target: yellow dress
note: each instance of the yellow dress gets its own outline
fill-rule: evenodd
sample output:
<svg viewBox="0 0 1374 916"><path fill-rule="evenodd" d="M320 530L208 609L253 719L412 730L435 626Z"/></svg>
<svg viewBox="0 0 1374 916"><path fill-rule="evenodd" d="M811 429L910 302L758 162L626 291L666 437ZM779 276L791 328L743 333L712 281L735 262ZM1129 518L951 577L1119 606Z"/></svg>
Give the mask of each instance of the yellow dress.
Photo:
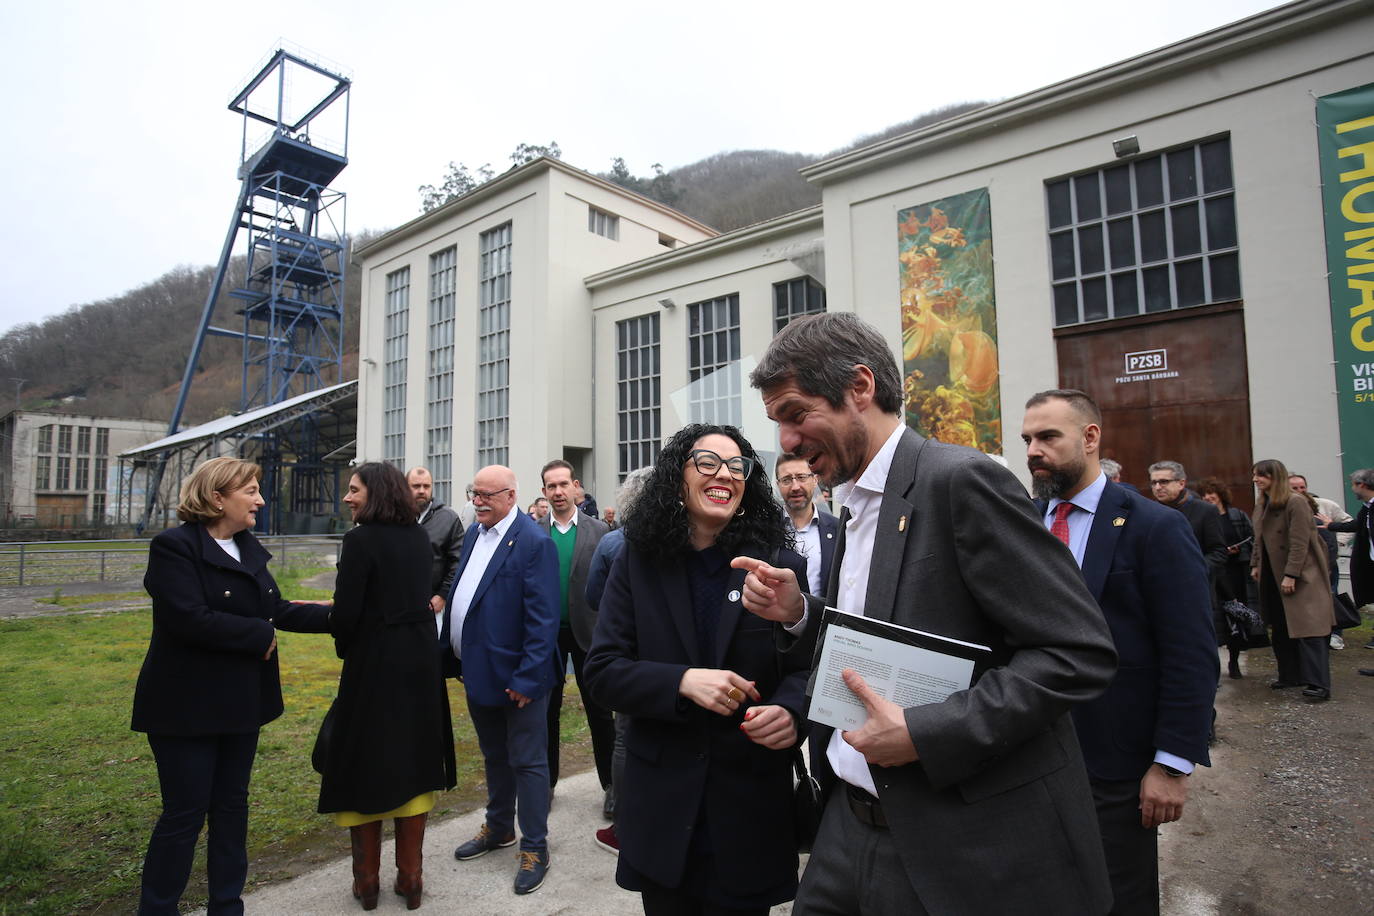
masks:
<svg viewBox="0 0 1374 916"><path fill-rule="evenodd" d="M408 817L429 812L434 806L438 792L431 791L418 795L399 807L387 812L375 814L367 814L351 811L335 812L333 816L337 826L346 827L358 826L375 821Z"/></svg>

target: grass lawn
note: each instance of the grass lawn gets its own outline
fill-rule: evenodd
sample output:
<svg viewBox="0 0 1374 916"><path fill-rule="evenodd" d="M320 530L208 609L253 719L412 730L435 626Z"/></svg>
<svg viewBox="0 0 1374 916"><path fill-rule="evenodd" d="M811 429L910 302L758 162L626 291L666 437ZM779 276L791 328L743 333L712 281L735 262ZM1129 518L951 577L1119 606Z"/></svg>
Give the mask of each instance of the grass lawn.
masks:
<svg viewBox="0 0 1374 916"><path fill-rule="evenodd" d="M129 730L132 693L151 627L151 611L129 611L0 621L0 834L0 913L65 914L135 910L144 848L160 807L155 765L144 736ZM347 833L315 810L319 778L308 763L317 728L333 696L341 664L327 635L282 633L277 637L286 714L262 730L250 791L249 884L281 879L348 853ZM485 800L480 753L467 716L461 685L449 682L459 775L457 789L441 796L432 817L470 810ZM587 729L571 682L562 722L565 773L585 769L590 762ZM298 583L323 568L293 568L277 578L289 597L326 597L329 591L304 589ZM203 836L182 909L205 905Z"/></svg>

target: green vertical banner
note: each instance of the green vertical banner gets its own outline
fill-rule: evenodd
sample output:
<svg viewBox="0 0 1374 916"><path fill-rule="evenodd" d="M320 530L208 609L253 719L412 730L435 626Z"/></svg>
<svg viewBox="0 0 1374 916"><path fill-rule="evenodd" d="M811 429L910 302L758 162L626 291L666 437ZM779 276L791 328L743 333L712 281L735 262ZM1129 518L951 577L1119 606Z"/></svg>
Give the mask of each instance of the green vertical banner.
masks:
<svg viewBox="0 0 1374 916"><path fill-rule="evenodd" d="M1320 166L1338 406L1343 468L1347 476L1356 469L1374 467L1374 83L1318 98L1317 102Z"/></svg>

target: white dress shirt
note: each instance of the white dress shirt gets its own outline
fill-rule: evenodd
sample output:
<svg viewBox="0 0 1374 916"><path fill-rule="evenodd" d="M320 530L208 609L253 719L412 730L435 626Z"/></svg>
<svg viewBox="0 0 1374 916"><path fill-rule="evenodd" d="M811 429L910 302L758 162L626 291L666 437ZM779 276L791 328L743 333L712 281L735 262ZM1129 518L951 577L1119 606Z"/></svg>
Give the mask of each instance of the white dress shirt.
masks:
<svg viewBox="0 0 1374 916"><path fill-rule="evenodd" d="M489 563L506 534L514 522L518 508L513 505L505 517L492 527L478 526L476 539L458 582L452 605L450 643L455 657L461 658L461 635L464 622L474 596Z"/></svg>
<svg viewBox="0 0 1374 916"><path fill-rule="evenodd" d="M580 510L574 508L570 518L566 523L560 522L554 514L550 511L550 519L551 527L556 528L560 534L566 534L570 530L577 526L578 516L582 514Z"/></svg>
<svg viewBox="0 0 1374 916"><path fill-rule="evenodd" d="M850 514L843 536L845 547L839 574L837 608L847 612L863 616L882 497L897 445L907 427L900 422L857 480L841 488L837 495ZM836 775L847 782L876 796L877 791L867 762L861 754L845 741L838 730L833 733L826 751L827 759Z"/></svg>
<svg viewBox="0 0 1374 916"><path fill-rule="evenodd" d="M813 505L811 509L811 520L799 530L793 526L797 552L806 558L809 592L813 595L824 595L825 583L821 581L821 567L822 563L821 540L818 512ZM792 525L790 514L787 521Z"/></svg>

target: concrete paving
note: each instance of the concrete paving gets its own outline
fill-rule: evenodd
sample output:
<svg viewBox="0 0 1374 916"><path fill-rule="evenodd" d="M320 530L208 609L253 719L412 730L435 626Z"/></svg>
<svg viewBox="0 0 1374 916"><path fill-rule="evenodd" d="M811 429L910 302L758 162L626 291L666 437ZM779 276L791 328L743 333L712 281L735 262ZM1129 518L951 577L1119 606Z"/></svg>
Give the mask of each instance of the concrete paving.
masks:
<svg viewBox="0 0 1374 916"><path fill-rule="evenodd" d="M516 869L516 847L494 851L478 859L460 862L453 858L453 849L476 834L484 819L480 809L427 828L424 845L424 894L421 911L471 914L475 916L577 914L618 916L642 913L639 895L619 888L614 879L617 858L596 845L592 834L607 824L601 816L602 793L594 771L560 779L549 821L551 867L543 887L531 895L517 897L512 890ZM333 863L301 876L257 891L245 897L246 911L251 914L290 914L294 916L331 916L362 911L351 895L351 858L346 854ZM390 891L395 878L391 824L385 827L381 870L382 892L377 913L405 913L405 901ZM346 830L339 828L339 850L346 853L348 847ZM777 914L789 912L791 907L774 909Z"/></svg>

